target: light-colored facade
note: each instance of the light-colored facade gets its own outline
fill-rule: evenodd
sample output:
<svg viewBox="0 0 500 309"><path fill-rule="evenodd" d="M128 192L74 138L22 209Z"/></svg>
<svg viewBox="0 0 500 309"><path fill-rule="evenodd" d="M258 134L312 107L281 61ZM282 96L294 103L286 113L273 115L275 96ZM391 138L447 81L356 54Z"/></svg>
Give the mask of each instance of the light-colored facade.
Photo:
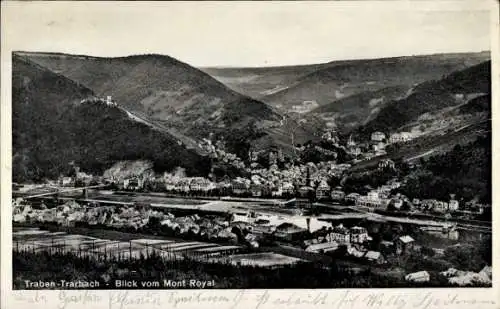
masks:
<svg viewBox="0 0 500 309"><path fill-rule="evenodd" d="M350 239L351 243L363 243L371 239L369 236L367 231L366 228L355 226L350 229Z"/></svg>
<svg viewBox="0 0 500 309"><path fill-rule="evenodd" d="M380 142L384 140L386 137L386 135L382 132L373 132L371 135L371 140L374 141L380 141Z"/></svg>
<svg viewBox="0 0 500 309"><path fill-rule="evenodd" d="M399 133L395 133L390 136L389 141L391 143L402 143L410 141L413 137L411 133L407 132L403 132Z"/></svg>
<svg viewBox="0 0 500 309"><path fill-rule="evenodd" d="M344 199L346 195L345 194L343 191L339 190L332 190L331 193L331 199L335 201L339 201Z"/></svg>
<svg viewBox="0 0 500 309"><path fill-rule="evenodd" d="M331 233L330 232L330 237L331 241L334 241L340 244L347 244L351 242L350 234L349 230L342 225L341 225L334 227Z"/></svg>
<svg viewBox="0 0 500 309"><path fill-rule="evenodd" d="M459 210L459 202L456 200L450 200L450 201L448 205L448 210L451 212L455 212L455 211Z"/></svg>
<svg viewBox="0 0 500 309"><path fill-rule="evenodd" d="M330 195L330 187L323 179L319 185L316 190L316 198L319 199L325 199L329 197Z"/></svg>
<svg viewBox="0 0 500 309"><path fill-rule="evenodd" d="M395 168L395 162L390 159L385 159L380 161L378 167L381 169L386 169L384 168L393 169Z"/></svg>

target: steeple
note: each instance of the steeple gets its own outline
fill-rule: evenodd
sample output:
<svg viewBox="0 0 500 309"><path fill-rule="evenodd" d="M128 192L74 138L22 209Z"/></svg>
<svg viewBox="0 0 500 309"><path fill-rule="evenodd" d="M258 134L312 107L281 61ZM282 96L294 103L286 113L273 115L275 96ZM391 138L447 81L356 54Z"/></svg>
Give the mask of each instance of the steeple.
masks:
<svg viewBox="0 0 500 309"><path fill-rule="evenodd" d="M349 137L347 144L347 146L355 146L356 144L352 137L352 133Z"/></svg>

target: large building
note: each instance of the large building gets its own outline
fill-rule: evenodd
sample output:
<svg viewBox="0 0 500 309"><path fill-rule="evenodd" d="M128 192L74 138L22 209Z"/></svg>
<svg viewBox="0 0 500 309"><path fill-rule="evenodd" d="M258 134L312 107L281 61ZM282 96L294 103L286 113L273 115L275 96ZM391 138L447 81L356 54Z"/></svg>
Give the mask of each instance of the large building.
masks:
<svg viewBox="0 0 500 309"><path fill-rule="evenodd" d="M394 169L395 167L395 162L390 159L383 159L385 160L381 160L378 165L379 169Z"/></svg>
<svg viewBox="0 0 500 309"><path fill-rule="evenodd" d="M345 197L345 192L341 191L343 190L336 189L331 191L331 199L335 201L342 201Z"/></svg>
<svg viewBox="0 0 500 309"><path fill-rule="evenodd" d="M205 178L201 177L195 177L191 179L190 186L190 190L195 192L200 191L207 192L216 188L215 184L213 183L209 180Z"/></svg>
<svg viewBox="0 0 500 309"><path fill-rule="evenodd" d="M316 197L318 200L325 199L329 198L330 194L330 187L323 179L319 185L316 190Z"/></svg>
<svg viewBox="0 0 500 309"><path fill-rule="evenodd" d="M399 133L395 133L391 135L389 139L389 143L401 143L410 141L413 137L411 133L407 132L403 132Z"/></svg>
<svg viewBox="0 0 500 309"><path fill-rule="evenodd" d="M360 243L360 244L365 242L371 240L370 236L369 236L367 231L366 228L355 226L350 229L350 241L353 243Z"/></svg>
<svg viewBox="0 0 500 309"><path fill-rule="evenodd" d="M374 141L378 141L380 142L385 140L386 139L386 135L382 132L373 132L371 135L371 140Z"/></svg>
<svg viewBox="0 0 500 309"><path fill-rule="evenodd" d="M388 200L380 197L380 193L376 190L374 190L369 192L366 196L359 196L359 197L356 202L358 205L373 208L384 208L388 205Z"/></svg>
<svg viewBox="0 0 500 309"><path fill-rule="evenodd" d="M330 237L331 241L334 241L340 244L346 244L350 243L351 239L350 231L341 224L338 226L334 227L331 233L330 232Z"/></svg>

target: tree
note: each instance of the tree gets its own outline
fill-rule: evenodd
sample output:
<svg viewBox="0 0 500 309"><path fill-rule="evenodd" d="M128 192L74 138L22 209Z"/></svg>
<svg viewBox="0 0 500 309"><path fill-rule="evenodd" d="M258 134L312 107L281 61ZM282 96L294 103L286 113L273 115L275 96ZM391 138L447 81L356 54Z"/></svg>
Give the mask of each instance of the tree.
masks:
<svg viewBox="0 0 500 309"><path fill-rule="evenodd" d="M435 255L435 251L431 248L426 246L422 246L420 250L421 253L426 256L433 257Z"/></svg>
<svg viewBox="0 0 500 309"><path fill-rule="evenodd" d="M402 206L401 209L403 211L410 211L411 209L411 205L408 201L404 201Z"/></svg>
<svg viewBox="0 0 500 309"><path fill-rule="evenodd" d="M387 211L394 212L396 211L396 209L393 202L392 201L390 202L389 203L387 207Z"/></svg>

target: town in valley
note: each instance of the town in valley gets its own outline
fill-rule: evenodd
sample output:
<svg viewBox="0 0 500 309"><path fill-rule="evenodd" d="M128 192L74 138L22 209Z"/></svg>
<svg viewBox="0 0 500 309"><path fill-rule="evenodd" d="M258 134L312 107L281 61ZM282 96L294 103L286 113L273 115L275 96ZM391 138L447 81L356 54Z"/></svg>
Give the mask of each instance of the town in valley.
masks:
<svg viewBox="0 0 500 309"><path fill-rule="evenodd" d="M424 50L414 52L411 46L403 56L367 54L355 60L339 55L328 61L298 60L292 65L226 66L211 62L203 65L184 63L180 51L174 58L145 47L118 57L49 52L19 51L12 52L12 249L13 289L206 289L469 287L492 287L491 61L488 43L479 49L430 53Z"/></svg>

